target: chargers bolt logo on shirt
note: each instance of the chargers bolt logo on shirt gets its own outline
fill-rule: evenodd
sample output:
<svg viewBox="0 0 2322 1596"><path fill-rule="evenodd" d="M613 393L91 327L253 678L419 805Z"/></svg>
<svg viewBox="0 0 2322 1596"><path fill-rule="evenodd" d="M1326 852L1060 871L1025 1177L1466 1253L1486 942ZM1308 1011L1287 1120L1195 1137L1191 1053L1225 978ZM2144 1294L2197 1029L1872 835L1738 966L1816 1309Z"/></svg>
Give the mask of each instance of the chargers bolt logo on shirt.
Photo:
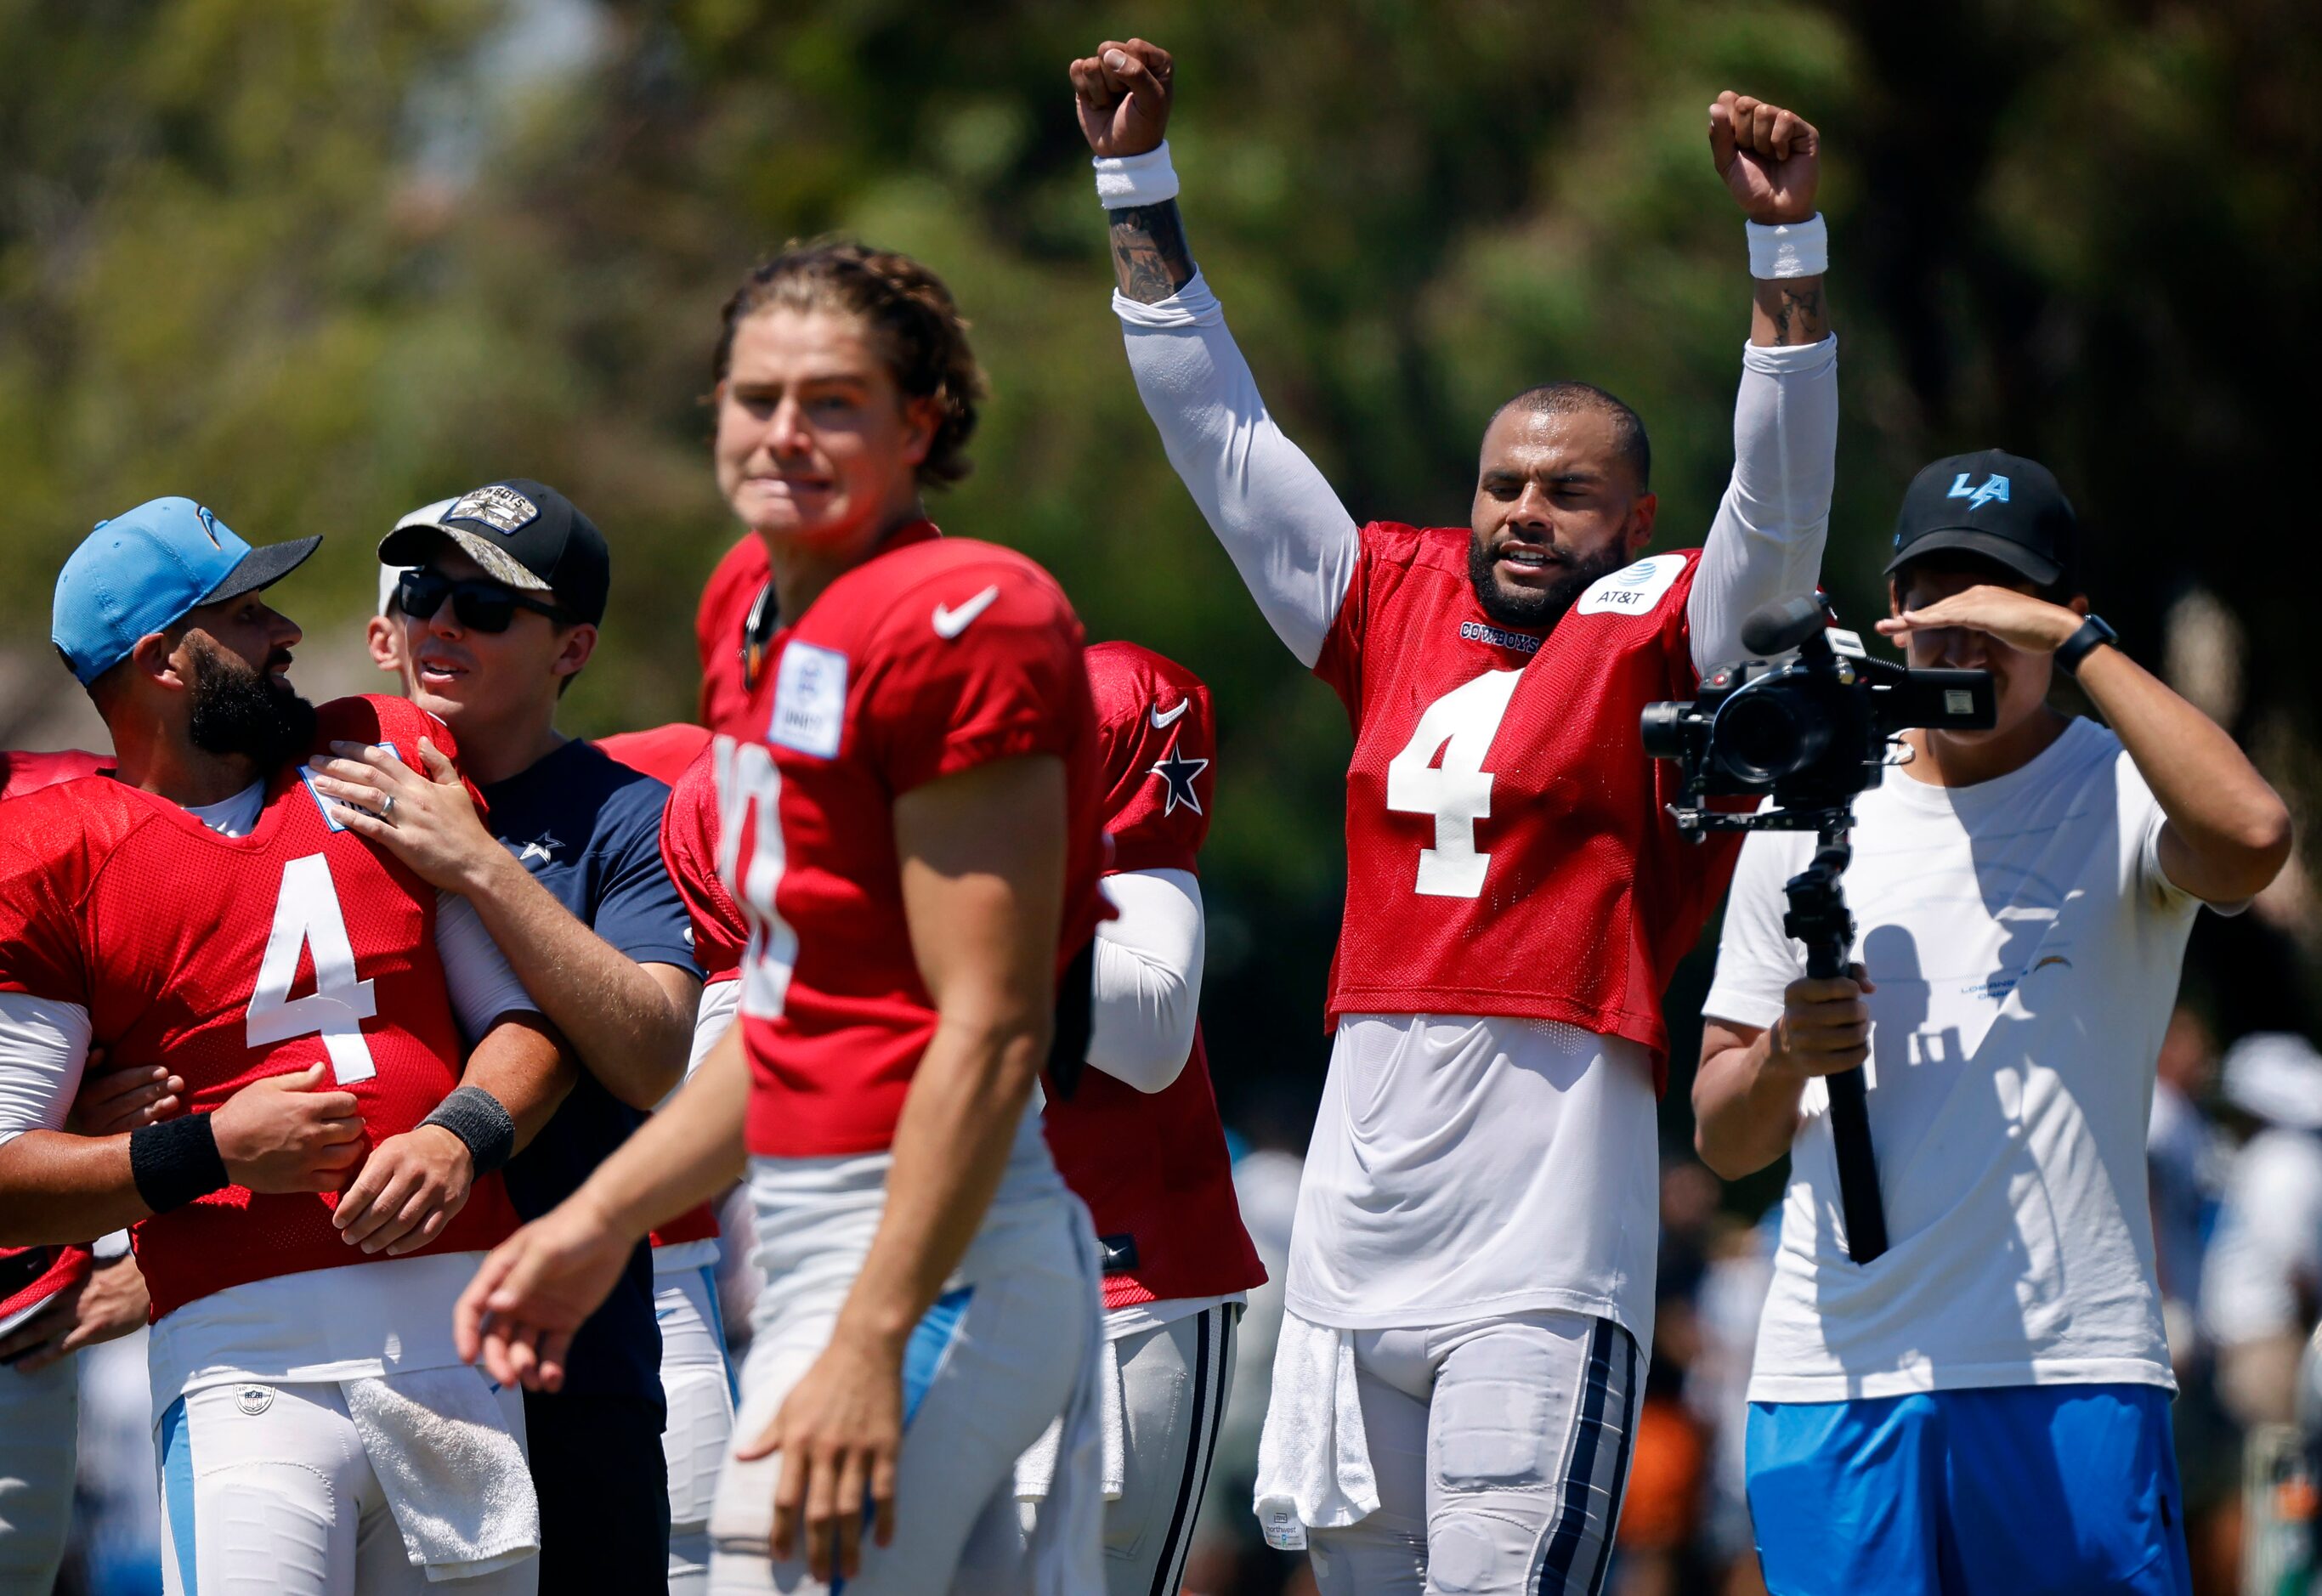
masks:
<svg viewBox="0 0 2322 1596"><path fill-rule="evenodd" d="M474 490L458 499L445 514L443 520L472 520L503 535L511 534L539 517L540 510L527 497L509 488L496 485Z"/></svg>
<svg viewBox="0 0 2322 1596"><path fill-rule="evenodd" d="M1647 558L1602 579L1586 591L1576 606L1576 613L1585 615L1604 613L1641 615L1652 611L1686 567L1683 554L1664 554Z"/></svg>
<svg viewBox="0 0 2322 1596"><path fill-rule="evenodd" d="M1972 488L1968 486L1969 473L1961 472L1957 474L1946 496L1950 498L1965 498L1970 501L1969 508L1971 512L1994 500L2009 502L2009 479L2007 476L1995 473L1988 475L1983 483Z"/></svg>

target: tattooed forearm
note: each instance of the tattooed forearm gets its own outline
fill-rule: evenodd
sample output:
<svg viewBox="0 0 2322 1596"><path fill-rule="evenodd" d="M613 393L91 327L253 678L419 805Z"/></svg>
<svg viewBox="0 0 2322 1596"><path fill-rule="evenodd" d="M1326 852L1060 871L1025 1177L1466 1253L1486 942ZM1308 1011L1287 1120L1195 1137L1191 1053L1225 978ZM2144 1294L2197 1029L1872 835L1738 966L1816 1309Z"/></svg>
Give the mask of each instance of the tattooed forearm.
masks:
<svg viewBox="0 0 2322 1596"><path fill-rule="evenodd" d="M1829 335L1821 276L1807 278L1755 280L1752 342L1774 347L1818 343Z"/></svg>
<svg viewBox="0 0 2322 1596"><path fill-rule="evenodd" d="M1120 289L1131 300L1149 305L1172 296L1195 275L1175 200L1109 211L1112 251Z"/></svg>

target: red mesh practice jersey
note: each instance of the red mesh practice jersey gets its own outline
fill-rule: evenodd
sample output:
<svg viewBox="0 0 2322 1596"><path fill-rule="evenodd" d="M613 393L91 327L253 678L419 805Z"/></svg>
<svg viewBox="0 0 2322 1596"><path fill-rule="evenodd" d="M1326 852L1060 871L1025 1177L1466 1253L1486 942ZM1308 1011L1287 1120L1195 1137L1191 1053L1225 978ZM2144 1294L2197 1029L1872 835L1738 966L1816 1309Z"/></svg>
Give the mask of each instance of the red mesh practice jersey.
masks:
<svg viewBox="0 0 2322 1596"><path fill-rule="evenodd" d="M1635 1041L1653 1051L1657 1082L1665 1078L1667 1037L1659 1000L1678 962L1692 946L1732 871L1734 842L1686 843L1664 809L1681 784L1678 766L1644 754L1638 723L1647 703L1691 697L1696 685L1686 609L1699 551L1655 555L1598 582L1541 638L1497 627L1477 604L1468 572L1469 530L1374 524L1364 528L1358 567L1314 670L1344 701L1357 734L1347 786L1348 891L1329 998L1330 1016L1375 1012L1507 1016L1556 1021Z"/></svg>
<svg viewBox="0 0 2322 1596"><path fill-rule="evenodd" d="M711 734L706 727L690 723L675 723L637 732L616 734L592 740L594 746L618 762L673 788L681 773L707 749Z"/></svg>
<svg viewBox="0 0 2322 1596"><path fill-rule="evenodd" d="M875 556L841 576L778 637L745 722L747 741L721 732L716 746L720 873L751 924L740 1014L754 1077L746 1135L753 1154L791 1158L885 1150L913 1074L937 1019L912 955L893 835L894 799L928 782L1012 756L1056 755L1067 779L1067 870L1059 936L1059 964L1079 952L1102 917L1096 741L1078 621L1054 579L1020 553L977 542L942 538L925 523L893 535Z"/></svg>
<svg viewBox="0 0 2322 1596"><path fill-rule="evenodd" d="M106 779L72 781L12 800L0 835L0 989L82 1005L91 1016L94 1042L115 1066L166 1062L187 1081L192 1111L211 1112L243 1085L328 1059L336 1085L354 1093L372 1142L412 1129L458 1084L464 1055L434 938L436 892L402 865L332 822L294 764L270 778L261 816L248 837L223 837L176 803ZM136 1226L133 1235L158 1319L187 1301L253 1280L367 1262L332 1228L330 1196L258 1195L233 1186ZM323 707L315 748L335 740L391 744L408 760L422 734L454 755L446 727L404 700L367 696ZM486 1176L427 1254L489 1248L517 1222L498 1175Z"/></svg>
<svg viewBox="0 0 2322 1596"><path fill-rule="evenodd" d="M86 1277L92 1263L91 1254L82 1246L41 1245L28 1247L0 1247L0 1333L12 1327L41 1303ZM96 774L111 767L110 760L86 752L37 752L0 751L0 799L14 798L55 783Z"/></svg>
<svg viewBox="0 0 2322 1596"><path fill-rule="evenodd" d="M701 725L711 731L736 729L729 725L747 709L753 695L744 656L745 634L750 613L771 579L770 561L763 541L754 534L747 534L726 553L708 581L696 614L697 643L702 673L699 714Z"/></svg>
<svg viewBox="0 0 2322 1596"><path fill-rule="evenodd" d="M39 789L111 769L113 762L109 758L81 751L36 752L0 751L0 799L16 797Z"/></svg>
<svg viewBox="0 0 2322 1596"><path fill-rule="evenodd" d="M1173 1084L1149 1095L1093 1067L1083 1071L1070 1099L1050 1099L1045 1112L1045 1131L1061 1173L1090 1208L1108 1257L1103 1300L1108 1309L1162 1300L1222 1296L1262 1284L1266 1273L1242 1224L1201 1032L1197 1026L1190 1057ZM1104 824L1116 871L1177 870L1196 872L1195 856L1206 834L1217 747L1209 692L1198 678L1177 663L1130 643L1108 643L1091 646L1084 655L1098 719Z"/></svg>
<svg viewBox="0 0 2322 1596"><path fill-rule="evenodd" d="M717 876L717 805L714 762L707 744L710 734L694 726L703 742L696 758L668 780L672 790L664 810L661 838L662 858L687 907L696 960L704 973L705 990L739 978L739 964L748 934L741 913ZM713 1207L704 1202L650 1233L655 1247L714 1237L721 1234Z"/></svg>

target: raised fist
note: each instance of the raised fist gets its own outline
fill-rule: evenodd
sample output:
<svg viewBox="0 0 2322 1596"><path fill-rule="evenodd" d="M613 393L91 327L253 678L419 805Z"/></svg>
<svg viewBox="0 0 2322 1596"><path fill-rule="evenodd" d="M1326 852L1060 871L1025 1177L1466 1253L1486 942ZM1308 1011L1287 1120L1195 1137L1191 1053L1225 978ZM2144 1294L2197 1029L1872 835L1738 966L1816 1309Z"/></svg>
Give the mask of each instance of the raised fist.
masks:
<svg viewBox="0 0 2322 1596"><path fill-rule="evenodd" d="M1092 150L1099 157L1129 157L1150 152L1164 141L1172 101L1174 64L1168 52L1140 39L1105 41L1093 56L1074 60L1069 67L1081 128Z"/></svg>
<svg viewBox="0 0 2322 1596"><path fill-rule="evenodd" d="M1709 141L1717 170L1751 221L1767 225L1804 222L1815 215L1819 173L1819 140L1816 129L1793 112L1729 90L1722 93L1709 109Z"/></svg>

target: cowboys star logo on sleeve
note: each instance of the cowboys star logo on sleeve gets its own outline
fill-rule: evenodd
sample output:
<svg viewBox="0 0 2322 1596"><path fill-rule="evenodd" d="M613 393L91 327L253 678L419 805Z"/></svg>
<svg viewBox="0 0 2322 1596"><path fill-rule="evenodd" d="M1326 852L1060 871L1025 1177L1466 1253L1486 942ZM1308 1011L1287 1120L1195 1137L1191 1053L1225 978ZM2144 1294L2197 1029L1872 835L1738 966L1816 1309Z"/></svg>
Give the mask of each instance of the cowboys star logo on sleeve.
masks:
<svg viewBox="0 0 2322 1596"><path fill-rule="evenodd" d="M1211 762L1206 759L1188 758L1183 755L1174 740L1163 760L1149 768L1149 773L1161 777L1166 786L1164 816L1173 815L1181 803L1198 815L1203 813L1194 790L1193 780Z"/></svg>

